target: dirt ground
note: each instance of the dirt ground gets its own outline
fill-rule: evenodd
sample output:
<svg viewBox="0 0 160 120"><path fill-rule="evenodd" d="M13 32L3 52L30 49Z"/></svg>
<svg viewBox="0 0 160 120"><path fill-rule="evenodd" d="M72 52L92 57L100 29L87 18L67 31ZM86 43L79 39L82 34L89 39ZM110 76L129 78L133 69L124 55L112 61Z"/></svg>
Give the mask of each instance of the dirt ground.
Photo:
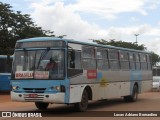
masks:
<svg viewBox="0 0 160 120"><path fill-rule="evenodd" d="M126 120L130 119L129 120L135 119L138 120L156 120L160 119L160 117L118 117L114 116L110 117L106 117L109 112L113 112L116 114L120 112L124 113L129 112L133 113L137 111L140 112L150 112L157 113L157 111L159 116L160 114L160 92L148 92L139 95L139 98L137 102L130 103L126 103L122 100L124 99L116 99L101 101L95 101L90 103L87 112L90 114L80 113L74 112L73 106L61 105L53 104L49 105L49 108L43 114L42 118L29 118L30 120L35 119L44 119L44 117L47 117L47 120L53 119L53 117L57 120L59 119L72 120L92 119L92 120L96 119L107 120ZM0 111L16 111L21 112L19 111L25 112L23 111L32 112L39 112L35 106L34 103L30 102L29 103L23 102L13 102L11 101L9 93L0 93ZM1 119L14 119L12 120L22 119L20 118L0 118ZM101 117L101 115L103 111L103 115ZM24 119L29 119L27 118L22 118Z"/></svg>

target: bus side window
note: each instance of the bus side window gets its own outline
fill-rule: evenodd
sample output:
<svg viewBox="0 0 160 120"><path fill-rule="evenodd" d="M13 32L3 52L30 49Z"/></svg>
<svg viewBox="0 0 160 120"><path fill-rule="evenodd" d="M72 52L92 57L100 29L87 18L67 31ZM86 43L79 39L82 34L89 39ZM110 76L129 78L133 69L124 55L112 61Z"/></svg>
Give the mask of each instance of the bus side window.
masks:
<svg viewBox="0 0 160 120"><path fill-rule="evenodd" d="M141 53L140 56L141 68L143 70L147 70L147 56L145 54Z"/></svg>
<svg viewBox="0 0 160 120"><path fill-rule="evenodd" d="M68 77L71 77L77 75L81 73L83 73L82 67L81 56L81 51L75 51L74 49L74 52L70 51L68 53Z"/></svg>
<svg viewBox="0 0 160 120"><path fill-rule="evenodd" d="M97 69L96 66L97 68L96 62L96 58L95 60L96 56L95 47L87 46L83 46L83 51L82 49L83 53L82 51L83 55L82 54L83 58L83 68L86 70L96 70Z"/></svg>
<svg viewBox="0 0 160 120"><path fill-rule="evenodd" d="M68 68L82 69L80 68L82 68L81 63L81 51L77 51L71 50L73 51L69 51L68 54Z"/></svg>
<svg viewBox="0 0 160 120"><path fill-rule="evenodd" d="M113 70L119 70L120 66L119 65L119 54L118 50L112 49L110 49L108 50L109 54L109 61L110 69Z"/></svg>
<svg viewBox="0 0 160 120"><path fill-rule="evenodd" d="M75 68L75 52L76 51L73 50L69 51L68 63L69 62L68 64L69 68Z"/></svg>
<svg viewBox="0 0 160 120"><path fill-rule="evenodd" d="M147 54L147 64L148 70L151 70L151 65L152 67L151 62L151 56Z"/></svg>
<svg viewBox="0 0 160 120"><path fill-rule="evenodd" d="M126 51L120 51L120 65L122 70L129 70L130 69L129 58L129 53Z"/></svg>
<svg viewBox="0 0 160 120"><path fill-rule="evenodd" d="M82 69L82 62L81 55L81 51L76 51L75 54L75 69Z"/></svg>
<svg viewBox="0 0 160 120"><path fill-rule="evenodd" d="M137 69L136 68L135 63L135 54L131 52L129 54L130 65L130 69L133 70Z"/></svg>
<svg viewBox="0 0 160 120"><path fill-rule="evenodd" d="M139 54L135 54L136 67L136 70L140 70L141 69L140 62L140 55Z"/></svg>
<svg viewBox="0 0 160 120"><path fill-rule="evenodd" d="M97 59L97 69L100 70L108 70L109 69L108 58L108 51L109 50L105 49L98 48L97 51L97 55L96 53Z"/></svg>
<svg viewBox="0 0 160 120"><path fill-rule="evenodd" d="M7 67L6 58L3 58L1 59L0 60L0 73L7 73L7 68L6 65Z"/></svg>

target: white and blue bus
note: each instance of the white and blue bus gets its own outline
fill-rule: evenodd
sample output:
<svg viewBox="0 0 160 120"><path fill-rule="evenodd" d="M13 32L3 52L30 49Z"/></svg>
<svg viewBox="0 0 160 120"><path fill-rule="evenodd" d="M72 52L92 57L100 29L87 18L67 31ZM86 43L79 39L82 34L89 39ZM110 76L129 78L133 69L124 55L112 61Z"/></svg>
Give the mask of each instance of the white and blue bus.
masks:
<svg viewBox="0 0 160 120"><path fill-rule="evenodd" d="M12 63L13 56L6 57L8 56L6 55L0 55L0 91L9 91L11 89L10 80L11 71Z"/></svg>
<svg viewBox="0 0 160 120"><path fill-rule="evenodd" d="M123 97L125 101L136 101L139 93L146 91L151 90L152 86L152 78L151 61L150 54L146 52L136 50L117 47L102 45L80 42L72 40L55 38L49 37L42 37L40 38L33 38L21 40L17 41L15 48L13 65L12 69L11 78L12 89L11 94L11 98L13 101L34 102L38 109L46 109L50 103L65 104L74 104L75 108L79 111L84 111L87 109L89 100L96 100L109 99Z"/></svg>

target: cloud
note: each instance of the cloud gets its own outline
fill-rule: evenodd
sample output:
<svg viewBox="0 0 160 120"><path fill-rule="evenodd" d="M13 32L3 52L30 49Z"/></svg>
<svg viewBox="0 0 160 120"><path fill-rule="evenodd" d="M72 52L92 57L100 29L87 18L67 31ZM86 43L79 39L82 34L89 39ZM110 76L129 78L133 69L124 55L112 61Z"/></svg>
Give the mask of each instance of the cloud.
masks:
<svg viewBox="0 0 160 120"><path fill-rule="evenodd" d="M110 27L106 29L103 29L101 28L97 25L93 23L89 23L81 18L81 16L69 5L70 6L65 6L63 2L58 2L52 3L52 1L50 0L47 2L43 0L46 3L44 4L43 2L40 4L35 3L31 6L34 8L34 12L31 14L34 19L38 25L43 27L43 28L47 30L51 30L55 31L55 34L58 35L66 35L70 38L78 39L82 40L83 39L87 39L106 38L111 38L115 37L117 39L121 39L122 37L123 36L128 35L133 35L137 33L139 34L148 35L158 35L159 37L160 29L156 28L152 28L151 26L146 24L137 26L121 27ZM98 5L98 3L97 2L97 7L99 7L103 4ZM95 6L96 3L95 2L92 6L92 7ZM80 0L82 1L79 2L84 2L84 0ZM85 0L89 2L91 0ZM111 0L115 2L117 0ZM132 0L128 0L131 2L131 1L134 2ZM123 2L121 3L121 2L119 3L124 4ZM88 6L88 4L86 3L87 5L85 6ZM110 4L112 3L113 5L112 1ZM104 0L100 0L102 1Z"/></svg>
<svg viewBox="0 0 160 120"><path fill-rule="evenodd" d="M116 0L79 0L76 4L72 4L68 7L71 7L74 11L78 11L86 13L90 13L98 15L102 17L103 16L105 18L112 19L116 18L116 15L120 13L133 12L137 12L143 15L147 15L147 13L144 9L144 7L146 0L120 0L122 1Z"/></svg>
<svg viewBox="0 0 160 120"><path fill-rule="evenodd" d="M144 35L149 36L160 36L160 29L158 28L154 28L147 24L143 24L145 25L134 26L122 27L110 27L108 30L107 28L108 34L112 34L112 36L116 36L118 34L122 36L126 36L126 35L130 36L136 34Z"/></svg>
<svg viewBox="0 0 160 120"><path fill-rule="evenodd" d="M70 7L65 7L63 2L56 2L55 4L48 6L49 5L39 4L34 4L31 6L35 8L34 12L31 14L34 19L38 25L42 26L43 28L47 30L51 30L55 31L55 34L58 35L67 35L67 37L81 40L84 39L96 38L97 36L101 31L101 30L97 25L89 23L81 19L80 15L79 14L74 12Z"/></svg>
<svg viewBox="0 0 160 120"><path fill-rule="evenodd" d="M155 52L155 53L160 55L160 46L159 48L160 44L160 38L158 37L157 37L153 39L152 37L152 40L144 42L145 45L147 46L148 50Z"/></svg>
<svg viewBox="0 0 160 120"><path fill-rule="evenodd" d="M148 0L146 1L147 3L147 8L151 10L157 9L159 7L160 3L160 1L158 0Z"/></svg>

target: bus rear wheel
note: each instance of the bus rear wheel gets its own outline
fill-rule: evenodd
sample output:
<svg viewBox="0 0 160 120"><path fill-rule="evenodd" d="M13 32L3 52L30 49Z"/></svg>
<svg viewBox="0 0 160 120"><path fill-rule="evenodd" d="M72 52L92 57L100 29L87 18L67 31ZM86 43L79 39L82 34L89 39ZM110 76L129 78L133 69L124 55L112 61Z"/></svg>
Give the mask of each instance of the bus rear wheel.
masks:
<svg viewBox="0 0 160 120"><path fill-rule="evenodd" d="M74 104L76 110L80 112L82 112L86 111L86 110L88 107L88 94L86 90L84 90L82 95L81 102L77 103Z"/></svg>
<svg viewBox="0 0 160 120"><path fill-rule="evenodd" d="M134 85L132 93L132 95L126 96L124 96L124 101L127 102L133 102L137 101L138 97L138 86L136 85Z"/></svg>
<svg viewBox="0 0 160 120"><path fill-rule="evenodd" d="M41 110L43 110L47 109L47 108L49 104L50 103L39 102L35 102L36 107Z"/></svg>

